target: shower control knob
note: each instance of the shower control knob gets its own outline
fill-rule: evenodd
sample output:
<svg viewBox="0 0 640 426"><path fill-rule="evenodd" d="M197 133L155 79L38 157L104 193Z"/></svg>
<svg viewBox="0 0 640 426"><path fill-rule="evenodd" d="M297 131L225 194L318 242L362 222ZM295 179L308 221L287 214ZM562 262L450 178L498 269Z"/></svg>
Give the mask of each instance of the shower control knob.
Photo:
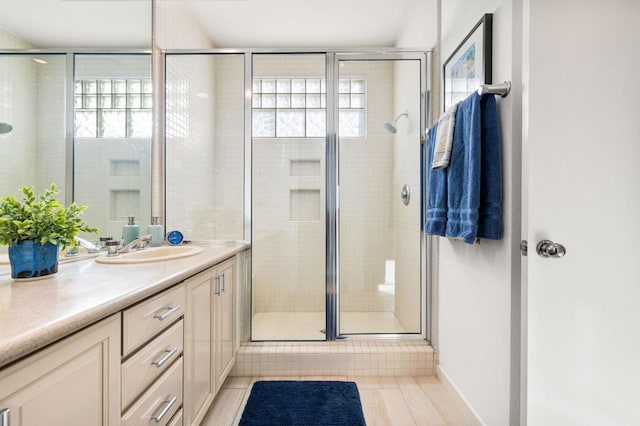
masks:
<svg viewBox="0 0 640 426"><path fill-rule="evenodd" d="M410 201L410 194L411 196L410 186L407 184L405 184L402 189L400 194L402 201L404 205L408 205Z"/></svg>
<svg viewBox="0 0 640 426"><path fill-rule="evenodd" d="M566 250L564 246L558 243L548 240L543 240L538 243L536 247L536 251L538 255L544 258L560 258L566 255Z"/></svg>

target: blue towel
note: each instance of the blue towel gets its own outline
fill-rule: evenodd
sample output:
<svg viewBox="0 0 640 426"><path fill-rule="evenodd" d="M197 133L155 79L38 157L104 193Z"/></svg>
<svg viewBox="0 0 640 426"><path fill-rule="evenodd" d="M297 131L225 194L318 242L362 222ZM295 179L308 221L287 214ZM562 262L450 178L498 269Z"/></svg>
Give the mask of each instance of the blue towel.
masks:
<svg viewBox="0 0 640 426"><path fill-rule="evenodd" d="M434 125L429 131L428 138L428 148L427 163L424 168L427 173L427 183L428 187L427 196L427 209L424 229L426 234L444 236L445 234L447 219L447 168L432 169L432 165L437 134L437 126Z"/></svg>
<svg viewBox="0 0 640 426"><path fill-rule="evenodd" d="M481 176L479 216L477 237L497 240L501 238L503 229L502 218L502 151L499 121L495 97L491 95L482 97L481 104L482 134L481 161Z"/></svg>
<svg viewBox="0 0 640 426"><path fill-rule="evenodd" d="M500 130L496 102L493 95L481 96L474 92L459 105L456 113L454 133L450 163L448 168L432 170L432 165L437 134L437 125L430 129L429 133L427 163L425 167L428 178L427 210L424 229L427 234L451 237L472 244L477 238L498 239L502 238L502 167Z"/></svg>
<svg viewBox="0 0 640 426"><path fill-rule="evenodd" d="M458 106L455 123L454 136L451 157L447 175L447 199L448 209L445 235L452 238L460 239L469 244L475 243L477 237L480 201L481 175L481 97L475 92Z"/></svg>

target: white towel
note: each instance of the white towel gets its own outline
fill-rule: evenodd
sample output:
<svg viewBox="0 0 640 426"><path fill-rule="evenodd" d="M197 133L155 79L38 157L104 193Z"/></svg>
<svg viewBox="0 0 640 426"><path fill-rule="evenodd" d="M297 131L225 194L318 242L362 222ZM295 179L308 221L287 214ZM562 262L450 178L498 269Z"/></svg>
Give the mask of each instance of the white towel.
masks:
<svg viewBox="0 0 640 426"><path fill-rule="evenodd" d="M458 103L456 103L441 115L437 123L437 130L432 165L433 170L448 167L451 155L455 122L455 117L458 105Z"/></svg>

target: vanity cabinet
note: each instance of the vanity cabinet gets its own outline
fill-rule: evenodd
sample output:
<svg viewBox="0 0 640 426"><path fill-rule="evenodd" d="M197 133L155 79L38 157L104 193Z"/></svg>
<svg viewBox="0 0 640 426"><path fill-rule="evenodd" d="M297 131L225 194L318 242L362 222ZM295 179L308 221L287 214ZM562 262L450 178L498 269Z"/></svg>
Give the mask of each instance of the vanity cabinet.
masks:
<svg viewBox="0 0 640 426"><path fill-rule="evenodd" d="M186 298L184 282L161 293L124 310L122 314L122 321L123 360L121 368L122 386L122 424L127 426L152 424L167 425L179 411L183 403L183 316L185 312Z"/></svg>
<svg viewBox="0 0 640 426"><path fill-rule="evenodd" d="M236 252L229 258L185 280L135 303L122 306L118 312L0 369L0 426L135 425L198 425L210 407L217 393L233 366L239 338L236 321L243 309L235 306L238 287L245 288L237 281L245 279L242 265L238 271L236 258L243 264L244 255Z"/></svg>
<svg viewBox="0 0 640 426"><path fill-rule="evenodd" d="M65 425L120 425L120 313L114 315L68 337L11 366L0 370L0 413L4 412L5 423L0 420L0 424L16 426Z"/></svg>
<svg viewBox="0 0 640 426"><path fill-rule="evenodd" d="M233 366L235 351L235 331L234 290L236 286L235 269L236 263L235 256L189 279L185 283L187 294L185 320L185 358L184 365L185 377L184 396L185 400L183 416L185 425L198 425L206 413L219 389Z"/></svg>

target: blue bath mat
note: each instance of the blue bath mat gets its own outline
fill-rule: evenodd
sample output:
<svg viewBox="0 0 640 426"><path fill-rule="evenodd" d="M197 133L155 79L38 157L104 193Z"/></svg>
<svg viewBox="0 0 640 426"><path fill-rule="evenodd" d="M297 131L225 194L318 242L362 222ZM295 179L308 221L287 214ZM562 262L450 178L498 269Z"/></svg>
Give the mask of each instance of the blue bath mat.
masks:
<svg viewBox="0 0 640 426"><path fill-rule="evenodd" d="M253 386L239 424L241 426L259 425L264 426L269 425L332 426L336 425L352 426L365 425L358 389L354 382L323 381L258 381Z"/></svg>

